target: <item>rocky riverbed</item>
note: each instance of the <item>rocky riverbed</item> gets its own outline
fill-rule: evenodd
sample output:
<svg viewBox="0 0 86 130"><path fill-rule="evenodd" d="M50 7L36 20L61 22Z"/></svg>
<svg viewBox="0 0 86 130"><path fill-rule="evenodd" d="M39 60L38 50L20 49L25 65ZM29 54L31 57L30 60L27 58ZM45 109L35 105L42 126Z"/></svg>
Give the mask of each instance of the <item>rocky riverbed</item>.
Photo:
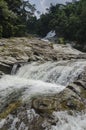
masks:
<svg viewBox="0 0 86 130"><path fill-rule="evenodd" d="M86 118L85 119L86 112L85 114L86 108L86 54L74 49L69 45L60 45L54 44L50 42L45 41L38 38L28 37L30 38L20 38L0 39L0 77L1 75L0 84L0 129L3 130L56 130L60 129L61 130L65 130L69 129L74 130L80 128L80 130L86 129L86 126L84 122ZM78 128L77 124L77 120L81 123ZM75 119L75 124L70 120ZM11 73L11 71L13 75L5 75Z"/></svg>
<svg viewBox="0 0 86 130"><path fill-rule="evenodd" d="M36 38L31 37L29 38L18 38L2 39L0 41L0 71L2 71L6 73L10 73L11 70L13 65L14 65L14 63L18 62L39 61L37 60L44 61L51 61L49 60L56 61L63 60L80 59L84 59L86 58L86 54L85 53L81 53L81 52L70 47L70 45L61 45L53 44L49 42L41 40L42 39Z"/></svg>

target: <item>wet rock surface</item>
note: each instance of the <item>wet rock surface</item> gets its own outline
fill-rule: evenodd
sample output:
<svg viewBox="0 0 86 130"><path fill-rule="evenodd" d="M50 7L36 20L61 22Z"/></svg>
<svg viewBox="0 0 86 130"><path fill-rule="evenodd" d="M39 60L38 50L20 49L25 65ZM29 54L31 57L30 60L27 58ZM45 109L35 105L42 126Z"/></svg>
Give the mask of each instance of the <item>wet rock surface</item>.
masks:
<svg viewBox="0 0 86 130"><path fill-rule="evenodd" d="M86 109L86 80L83 81L79 79L80 80L77 80L73 83L69 84L63 91L58 94L50 96L42 97L38 97L35 99L33 99L32 106L37 112L41 114L48 113L52 113L54 111L61 111L68 110L81 111L85 109Z"/></svg>
<svg viewBox="0 0 86 130"><path fill-rule="evenodd" d="M78 77L75 81L71 83L61 92L57 94L49 95L43 95L32 97L29 101L29 99L25 102L21 100L22 94L24 91L24 89L20 89L19 91L16 91L8 93L7 98L0 99L0 130L47 130L51 130L50 126L53 125L54 127L59 120L57 117L57 119L53 117L53 112L56 111L66 111L70 114L69 115L73 114L73 112L80 112L86 110L86 67L84 67L84 70ZM68 61L79 59L86 59L86 54L78 51L69 47L70 46L62 45L62 46L43 41L37 38L14 38L12 39L4 39L0 40L1 45L0 46L0 75L1 77L4 73L9 74L11 71L12 66L16 63L18 63L19 68L24 63L35 61L39 61L44 62L49 61L70 60Z"/></svg>
<svg viewBox="0 0 86 130"><path fill-rule="evenodd" d="M42 40L38 38L34 38L30 37L31 38L26 38L22 37L24 38L16 38L4 39L0 39L1 46L0 47L0 70L4 71L4 73L9 73L11 70L13 65L17 62L24 62L39 61L37 60L44 61L51 61L49 60L56 61L63 60L80 59L86 59L86 55L85 53L81 53L81 52L72 48L68 45L59 45L51 43L46 41L42 41Z"/></svg>

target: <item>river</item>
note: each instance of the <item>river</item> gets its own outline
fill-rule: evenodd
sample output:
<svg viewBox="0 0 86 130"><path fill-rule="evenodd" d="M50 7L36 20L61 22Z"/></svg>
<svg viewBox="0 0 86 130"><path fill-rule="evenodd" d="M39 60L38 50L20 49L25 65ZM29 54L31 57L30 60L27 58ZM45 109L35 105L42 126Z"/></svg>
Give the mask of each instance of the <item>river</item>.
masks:
<svg viewBox="0 0 86 130"><path fill-rule="evenodd" d="M50 61L45 63L35 62L34 62L21 66L18 70L17 65L14 65L13 69L12 70L12 75L4 75L0 80L0 100L3 103L7 102L7 98L8 96L16 91L18 95L14 96L17 98L17 96L21 98L23 102L24 101L25 101L32 98L33 97L39 95L45 95L56 94L64 90L68 84L72 82L79 77L79 75L83 72L84 68L86 65L86 61L84 60L70 60L72 61L66 60L68 61L64 61L54 62ZM41 125L46 126L45 129L46 130L86 130L86 124L85 122L86 118L86 114L84 113L79 113L74 116L66 114L68 113L66 112L53 112L54 119L57 120L59 117L59 121L55 124L57 125L51 125L51 128L48 128L48 124L49 123L45 122ZM0 122L0 129L2 130L3 125L6 123L6 119L2 119ZM17 130L15 124L12 128L12 124L9 130ZM17 129L20 130L28 130L28 128L22 126L23 129ZM21 90L21 95L20 93ZM9 98L8 100L10 100Z"/></svg>

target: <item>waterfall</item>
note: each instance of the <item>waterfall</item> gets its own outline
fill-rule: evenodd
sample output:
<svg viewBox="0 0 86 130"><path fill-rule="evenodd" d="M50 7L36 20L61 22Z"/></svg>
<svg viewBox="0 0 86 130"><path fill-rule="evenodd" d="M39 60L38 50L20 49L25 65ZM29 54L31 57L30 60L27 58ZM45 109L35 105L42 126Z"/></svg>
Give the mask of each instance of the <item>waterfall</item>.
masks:
<svg viewBox="0 0 86 130"><path fill-rule="evenodd" d="M55 31L51 30L53 31L51 31L46 35L45 39L47 39L55 37L56 34Z"/></svg>
<svg viewBox="0 0 86 130"><path fill-rule="evenodd" d="M18 72L17 71L17 76L22 77L27 79L42 80L42 81L51 83L60 84L66 86L71 82L72 82L76 79L77 79L80 74L83 70L84 66L86 65L86 61L62 61L58 62L54 62L38 63L34 62L34 63L26 65L20 68Z"/></svg>
<svg viewBox="0 0 86 130"><path fill-rule="evenodd" d="M11 76L7 75L7 76L2 77L2 79L0 79L0 97L3 101L3 103L7 96L8 95L16 91L17 92L17 96L19 95L20 99L21 97L23 101L24 100L29 100L27 99L37 95L53 94L57 93L61 91L66 87L58 84L54 84L46 82L44 82L40 80L27 79L22 77L21 78L18 76L13 76L15 75ZM20 95L19 94L20 94L20 90L22 92L22 96Z"/></svg>
<svg viewBox="0 0 86 130"><path fill-rule="evenodd" d="M15 75L20 67L25 65L26 64L28 63L26 62L17 62L19 63L15 63L12 68L11 73L11 75Z"/></svg>
<svg viewBox="0 0 86 130"><path fill-rule="evenodd" d="M17 74L16 73L17 71L19 66L21 66L17 63L16 62L13 66L13 67L11 71L11 75Z"/></svg>
<svg viewBox="0 0 86 130"><path fill-rule="evenodd" d="M54 94L59 92L63 90L68 84L72 82L76 79L77 79L80 74L83 70L86 65L86 61L81 60L82 61L68 61L50 62L51 61L44 63L40 63L34 62L23 66L19 68L19 69L16 74L12 75L7 75L3 76L0 80L0 96L5 99L5 98L8 94L8 92L11 93L15 90L18 91L22 90L22 97L24 100L28 98L31 98L32 96L44 94ZM13 68L14 71L17 67L17 65L16 64ZM4 92L5 94L5 95L3 94Z"/></svg>
<svg viewBox="0 0 86 130"><path fill-rule="evenodd" d="M33 97L33 96L44 95L56 94L64 90L67 85L77 79L78 79L79 75L83 72L84 68L86 65L86 61L84 60L73 60L69 61L61 61L57 62L49 61L45 63L36 62L30 63L27 64L22 66L17 70L18 64L16 64L14 65L11 73L13 75L4 75L0 80L0 99L2 103L3 104L9 102L10 98L11 98L9 95L13 96L12 95L14 92L15 98L16 99L22 99L22 101L25 101ZM51 130L77 130L85 130L86 128L85 122L86 118L86 113L84 116L84 114L76 116L76 117L68 115L67 113L61 112L57 112L55 113L54 114L54 119L56 119L56 121L59 117L59 122L57 122L55 126L52 125L50 129ZM0 129L5 124L7 120L5 119L4 119L0 121ZM12 129L15 129L16 125L14 125L16 124L12 125ZM13 120L17 122L18 120L12 118ZM43 125L47 124L47 122L46 121ZM45 130L48 130L46 125ZM2 106L1 104L0 109L1 111ZM9 130L11 130L10 128Z"/></svg>

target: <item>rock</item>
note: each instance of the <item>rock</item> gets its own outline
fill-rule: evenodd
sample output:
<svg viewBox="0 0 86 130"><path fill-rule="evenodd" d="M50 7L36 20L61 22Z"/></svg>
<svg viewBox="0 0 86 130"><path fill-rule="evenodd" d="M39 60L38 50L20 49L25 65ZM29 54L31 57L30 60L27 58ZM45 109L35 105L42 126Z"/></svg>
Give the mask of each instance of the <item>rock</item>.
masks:
<svg viewBox="0 0 86 130"><path fill-rule="evenodd" d="M45 116L45 113L49 114L53 112L54 111L62 111L66 110L67 111L71 110L80 111L85 109L86 108L84 103L80 96L74 92L70 89L66 88L65 90L56 95L43 97L38 97L35 99L33 99L32 104L32 108L34 108L38 114L44 114Z"/></svg>
<svg viewBox="0 0 86 130"><path fill-rule="evenodd" d="M51 95L36 96L31 98L24 101L21 100L24 92L26 92L23 90L27 88L21 88L17 91L14 89L8 93L3 96L0 97L0 123L3 122L3 124L1 128L0 127L1 130L16 129L25 130L23 129L32 130L42 130L47 129L45 128L50 129L50 125L56 125L59 119L54 119L52 113L55 111L67 111L70 115L74 112L80 112L85 110L86 108L86 68L84 68L84 72L80 74L76 80L72 83L69 84L64 90L59 93L58 93ZM28 62L39 61L43 62L50 61L57 61L64 60L65 67L67 62L75 61L78 59L86 59L86 54L73 49L66 45L60 45L52 44L49 42L43 41L37 38L30 38L32 39L26 38L12 38L10 39L0 39L0 42L4 44L0 46L0 75L1 77L4 73L8 74L10 73L13 66L14 65L15 67L15 62L18 66L16 67L20 67ZM16 72L17 70L19 68L16 68ZM9 91L8 89L5 91Z"/></svg>
<svg viewBox="0 0 86 130"><path fill-rule="evenodd" d="M0 78L1 78L3 74L4 76L4 74L1 70L0 73Z"/></svg>
<svg viewBox="0 0 86 130"><path fill-rule="evenodd" d="M40 113L44 113L49 114L47 113L52 113L53 109L54 111L56 107L56 102L54 98L52 97L49 98L49 99L46 97L38 97L35 99L33 99L32 104L32 108L34 108L40 115Z"/></svg>
<svg viewBox="0 0 86 130"><path fill-rule="evenodd" d="M12 66L8 64L1 62L0 63L0 71L1 71L6 74L10 74L11 72Z"/></svg>
<svg viewBox="0 0 86 130"><path fill-rule="evenodd" d="M0 117L2 120L3 122L3 117L5 117L5 121L3 126L0 128L3 130L7 129L7 130L12 128L15 129L20 129L22 127L22 129L33 130L45 130L43 129L47 128L49 129L51 125L56 125L59 120L59 118L54 118L52 113L55 111L68 111L68 114L73 115L74 111L81 111L85 109L86 109L85 103L81 100L81 96L80 98L78 94L71 89L70 90L69 85L66 89L58 94L46 96L36 96L36 97L31 99L30 101L22 103L22 102L18 100L14 100L15 101L7 104L9 105L4 108L2 113L0 113ZM19 99L19 93L18 96L16 99ZM12 97L14 97L13 95L12 93ZM13 99L11 99L12 102ZM15 125L14 123L15 121ZM23 125L23 127L21 126Z"/></svg>
<svg viewBox="0 0 86 130"><path fill-rule="evenodd" d="M0 39L1 46L0 47L0 70L4 72L9 73L10 71L10 70L15 63L20 62L24 62L39 61L37 60L42 61L51 61L49 60L54 61L64 60L79 59L86 59L86 54L82 53L81 52L74 49L67 45L62 45L54 44L49 42L43 41L38 38L34 37L32 38L28 38L22 37L24 38L16 38L4 39ZM5 69L6 67L6 71Z"/></svg>
<svg viewBox="0 0 86 130"><path fill-rule="evenodd" d="M6 44L1 42L0 41L0 46L4 46Z"/></svg>
<svg viewBox="0 0 86 130"><path fill-rule="evenodd" d="M82 77L80 78L82 79L78 79L72 83L69 84L64 91L63 91L58 94L52 96L38 97L34 99L33 98L32 107L33 108L37 111L37 113L41 114L46 113L50 113L50 112L52 113L54 111L62 111L66 110L70 111L73 110L77 111L81 111L85 109L86 109L86 78L85 74L86 76L86 71L84 71L83 74L80 75L83 75L78 78ZM84 77L84 81L82 80Z"/></svg>

